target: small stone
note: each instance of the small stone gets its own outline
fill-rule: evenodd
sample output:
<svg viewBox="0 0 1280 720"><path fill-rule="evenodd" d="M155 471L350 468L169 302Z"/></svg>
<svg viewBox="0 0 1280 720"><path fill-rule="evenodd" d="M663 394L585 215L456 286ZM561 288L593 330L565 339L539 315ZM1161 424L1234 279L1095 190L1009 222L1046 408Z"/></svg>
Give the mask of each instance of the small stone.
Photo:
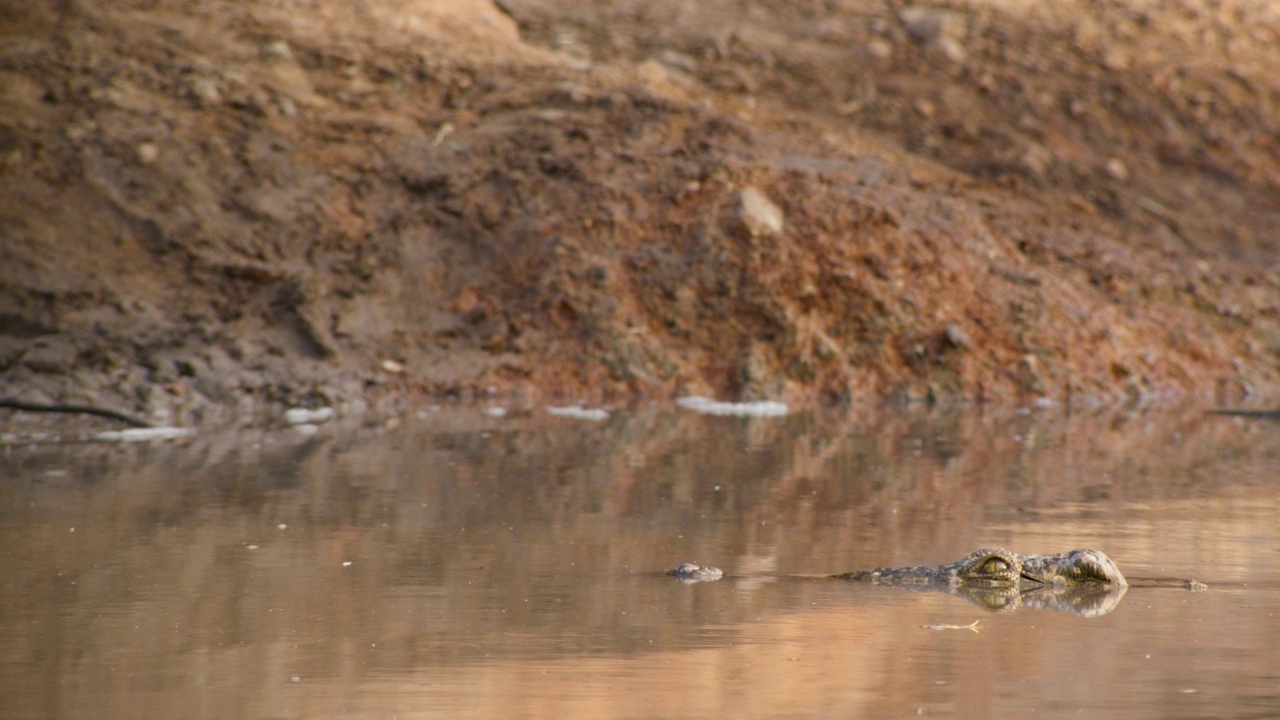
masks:
<svg viewBox="0 0 1280 720"><path fill-rule="evenodd" d="M1054 160L1054 155L1050 150L1037 143L1030 143L1025 150L1020 160L1021 166L1036 178L1042 178L1046 175Z"/></svg>
<svg viewBox="0 0 1280 720"><path fill-rule="evenodd" d="M73 125L64 130L64 136L72 143L77 144L83 141L95 128L85 125Z"/></svg>
<svg viewBox="0 0 1280 720"><path fill-rule="evenodd" d="M967 58L967 53L961 43L953 37L941 37L931 45L943 57L952 62L957 63L963 63Z"/></svg>
<svg viewBox="0 0 1280 720"><path fill-rule="evenodd" d="M601 408L588 409L579 405L577 406L547 406L545 409L547 413L554 416L593 421L602 421L608 419L609 415L608 411Z"/></svg>
<svg viewBox="0 0 1280 720"><path fill-rule="evenodd" d="M1130 57L1124 52L1118 49L1107 50L1104 56L1102 62L1105 69L1115 72L1121 72L1129 69L1132 63Z"/></svg>
<svg viewBox="0 0 1280 720"><path fill-rule="evenodd" d="M1118 158L1113 157L1107 161L1105 168L1107 175L1120 182L1124 182L1128 180L1130 176L1129 168Z"/></svg>
<svg viewBox="0 0 1280 720"><path fill-rule="evenodd" d="M403 364L393 360L388 359L381 362L381 366L384 371L393 374L402 374L405 369Z"/></svg>
<svg viewBox="0 0 1280 720"><path fill-rule="evenodd" d="M739 217L752 237L764 235L780 235L784 226L784 218L783 211L766 196L763 191L753 186L744 189L741 193Z"/></svg>
<svg viewBox="0 0 1280 720"><path fill-rule="evenodd" d="M935 52L950 61L958 63L964 61L967 55L962 42L966 32L965 16L961 13L946 11L938 11L925 8L909 7L899 12L899 17L907 33L915 42L929 50Z"/></svg>
<svg viewBox="0 0 1280 720"><path fill-rule="evenodd" d="M640 78L645 84L654 87L661 86L668 81L668 73L666 68L656 60L650 59L640 63L637 67L637 71Z"/></svg>
<svg viewBox="0 0 1280 720"><path fill-rule="evenodd" d="M285 415L285 420L288 424L295 425L313 424L327 421L332 419L335 415L335 411L330 407L324 407L312 409L297 407L286 410Z"/></svg>
<svg viewBox="0 0 1280 720"><path fill-rule="evenodd" d="M205 77L201 77L194 80L191 85L191 92L194 97L203 104L213 105L221 102L221 96L216 84L213 80Z"/></svg>
<svg viewBox="0 0 1280 720"><path fill-rule="evenodd" d="M923 45L928 45L943 37L957 37L963 33L963 17L955 12L936 11L925 8L910 7L902 10L898 15L908 35L915 41Z"/></svg>
<svg viewBox="0 0 1280 720"><path fill-rule="evenodd" d="M958 323L948 323L944 329L944 336L948 343L956 348L963 349L967 349L971 347L971 341L966 331Z"/></svg>
<svg viewBox="0 0 1280 720"><path fill-rule="evenodd" d="M894 50L893 44L881 38L874 38L867 43L866 48L866 52L872 57L879 60L886 60L892 57Z"/></svg>
<svg viewBox="0 0 1280 720"><path fill-rule="evenodd" d="M274 95L272 98L273 103L282 116L286 118L293 117L297 114L297 104L290 98L283 95Z"/></svg>
<svg viewBox="0 0 1280 720"><path fill-rule="evenodd" d="M293 56L290 46L285 40L279 39L268 42L264 45L261 52L263 57L268 59L285 60L292 60Z"/></svg>
<svg viewBox="0 0 1280 720"><path fill-rule="evenodd" d="M144 165L149 165L155 162L158 158L160 153L159 148L153 143L145 142L140 144L134 149L139 162Z"/></svg>

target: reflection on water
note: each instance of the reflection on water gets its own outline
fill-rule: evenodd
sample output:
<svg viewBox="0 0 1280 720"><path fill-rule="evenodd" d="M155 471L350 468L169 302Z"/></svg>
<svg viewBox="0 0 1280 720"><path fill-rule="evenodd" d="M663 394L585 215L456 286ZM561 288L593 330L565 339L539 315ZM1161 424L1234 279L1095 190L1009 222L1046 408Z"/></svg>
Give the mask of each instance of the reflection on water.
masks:
<svg viewBox="0 0 1280 720"><path fill-rule="evenodd" d="M753 420L646 411L591 424L541 415L496 418L457 409L389 429L211 436L155 445L12 446L0 449L0 717L775 717L1018 716L1213 717L1280 714L1274 655L1280 633L1280 423L1199 415L921 414L878 417L821 413ZM1134 587L1103 617L1047 612L1020 595L1018 612L992 613L951 595L791 576L949 561L989 544L1042 553L1089 546L1105 550L1129 577L1197 578L1211 587L1197 594L1175 587ZM715 563L734 577L684 586L661 573L683 559Z"/></svg>

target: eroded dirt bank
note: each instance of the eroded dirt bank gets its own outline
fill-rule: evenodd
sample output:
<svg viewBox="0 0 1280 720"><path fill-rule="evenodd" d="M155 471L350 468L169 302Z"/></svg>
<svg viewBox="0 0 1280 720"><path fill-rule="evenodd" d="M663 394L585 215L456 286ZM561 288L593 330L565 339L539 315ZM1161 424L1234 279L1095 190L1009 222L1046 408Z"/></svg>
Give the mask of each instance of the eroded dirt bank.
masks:
<svg viewBox="0 0 1280 720"><path fill-rule="evenodd" d="M514 393L537 401L616 400L694 392L730 397L1099 401L1187 395L1227 400L1280 387L1280 18L1265 2L1152 1L1033 3L727 2L538 0L231 1L42 4L3 0L0 16L0 395L40 402L94 402L178 424L225 420L273 403L386 405L442 394Z"/></svg>

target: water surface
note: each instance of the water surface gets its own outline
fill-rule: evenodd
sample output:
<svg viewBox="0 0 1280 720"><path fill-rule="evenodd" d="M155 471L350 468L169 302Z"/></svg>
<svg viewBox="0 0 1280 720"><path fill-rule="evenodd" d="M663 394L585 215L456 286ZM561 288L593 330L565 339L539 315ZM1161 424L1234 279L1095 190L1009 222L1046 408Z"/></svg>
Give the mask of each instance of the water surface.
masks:
<svg viewBox="0 0 1280 720"><path fill-rule="evenodd" d="M1184 414L936 412L881 416L819 412L776 418L713 418L680 411L620 412L601 424L523 412L497 418L462 408L407 420L393 428L325 428L311 437L286 431L213 435L149 444L10 444L0 450L0 716L8 718L153 717L336 718L793 717L1260 717L1280 715L1280 423ZM1039 553L1097 546L1132 577L1202 580L1209 591L1135 587L1100 618L1029 608L996 613L958 597L786 576L951 561L986 544ZM736 577L688 586L660 574L686 559L717 564Z"/></svg>

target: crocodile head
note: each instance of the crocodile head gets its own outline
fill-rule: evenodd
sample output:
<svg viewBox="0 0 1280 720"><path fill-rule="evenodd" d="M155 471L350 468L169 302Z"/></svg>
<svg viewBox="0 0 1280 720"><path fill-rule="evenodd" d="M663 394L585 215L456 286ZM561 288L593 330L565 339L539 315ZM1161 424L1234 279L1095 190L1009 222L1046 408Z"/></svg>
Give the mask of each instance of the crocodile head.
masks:
<svg viewBox="0 0 1280 720"><path fill-rule="evenodd" d="M673 569L666 571L667 575L674 576L682 582L688 583L717 580L723 576L723 571L717 567L686 562Z"/></svg>
<svg viewBox="0 0 1280 720"><path fill-rule="evenodd" d="M1128 583L1113 561L1099 550L1083 549L1049 555L1017 555L1004 548L987 548L973 552L950 568L956 584L979 587L1033 587L1037 585L1079 585L1098 584L1124 586Z"/></svg>

